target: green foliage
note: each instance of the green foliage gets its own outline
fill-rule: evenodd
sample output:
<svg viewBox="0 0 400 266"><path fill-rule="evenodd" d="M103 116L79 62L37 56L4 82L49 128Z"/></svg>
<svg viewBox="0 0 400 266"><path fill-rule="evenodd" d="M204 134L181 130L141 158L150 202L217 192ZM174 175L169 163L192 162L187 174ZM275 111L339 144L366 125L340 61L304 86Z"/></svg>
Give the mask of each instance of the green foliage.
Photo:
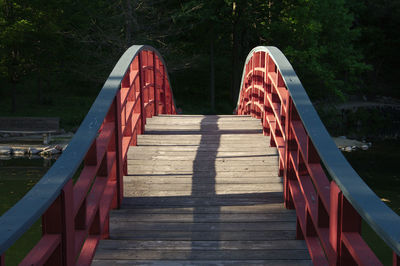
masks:
<svg viewBox="0 0 400 266"><path fill-rule="evenodd" d="M375 72L393 73L398 57L394 51L399 38L393 38L398 20L399 4L388 0L383 4L367 0L360 1L348 0L310 0L256 1L233 0L215 1L193 0L188 1L176 0L171 1L163 0L136 1L132 0L109 1L24 0L0 0L0 77L3 85L0 89L1 103L10 99L12 88L16 91L18 107L24 102L21 95L37 95L35 101L42 105L57 103L53 95L85 96L94 98L116 61L125 49L133 44L145 43L157 47L166 59L178 105L188 106L192 95L197 95L197 105L203 105L197 110L205 110L209 107L210 89L210 45L214 48L214 56L217 112L229 113L233 110L239 87L244 60L250 49L257 45L274 45L281 49L291 62L312 99L322 101L334 101L345 99L348 94L363 93L371 82L363 83L364 73L370 73L370 64L375 67ZM387 77L384 83L396 84ZM383 84L377 73L376 83ZM386 30L383 19L390 25ZM379 53L374 53L379 46Z"/></svg>
<svg viewBox="0 0 400 266"><path fill-rule="evenodd" d="M400 1L384 0L380 1L364 0L349 0L348 5L350 9L355 15L354 26L358 28L360 32L360 37L354 45L365 55L365 61L373 66L374 69L361 77L365 80L366 88L363 90L372 96L377 95L385 95L400 98L399 82L397 82L398 70L398 66L400 62L400 54L397 52L400 45L400 35L397 33L400 26Z"/></svg>
<svg viewBox="0 0 400 266"><path fill-rule="evenodd" d="M269 9L271 14L269 26L263 28L263 34L270 43L280 48L285 54L293 65L309 93L313 99L343 99L345 94L352 93L361 88L360 74L370 68L364 63L362 54L354 48L353 42L359 37L359 30L352 28L353 17L347 9L343 0L313 0L301 1L288 0L273 3Z"/></svg>

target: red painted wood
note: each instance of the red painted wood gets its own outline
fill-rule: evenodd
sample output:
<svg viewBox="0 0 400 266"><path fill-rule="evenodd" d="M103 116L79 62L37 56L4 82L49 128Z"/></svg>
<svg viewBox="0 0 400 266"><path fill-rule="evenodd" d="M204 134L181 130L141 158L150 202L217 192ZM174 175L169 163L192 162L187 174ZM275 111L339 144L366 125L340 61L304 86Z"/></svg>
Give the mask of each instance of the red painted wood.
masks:
<svg viewBox="0 0 400 266"><path fill-rule="evenodd" d="M83 230L75 230L75 255L78 256L85 240L87 236L87 232L86 228Z"/></svg>
<svg viewBox="0 0 400 266"><path fill-rule="evenodd" d="M367 244L363 240L359 233L347 232L342 232L342 239L342 249L346 247L349 257L346 262L342 257L341 261L342 265L348 265L349 262L353 261L359 265L383 265L371 250Z"/></svg>
<svg viewBox="0 0 400 266"><path fill-rule="evenodd" d="M74 186L74 192L73 190L74 198L74 217L81 209L84 201L97 171L97 167L95 166L87 166L82 169L80 176Z"/></svg>
<svg viewBox="0 0 400 266"><path fill-rule="evenodd" d="M19 266L38 265L42 265L46 263L51 257L56 249L61 245L61 235L59 234L46 234L48 235L44 235L41 239L24 259L20 262Z"/></svg>
<svg viewBox="0 0 400 266"><path fill-rule="evenodd" d="M73 182L71 179L65 186L60 195L50 208L46 211L42 217L42 227L43 235L54 234L61 234L62 238L60 249L56 249L50 257L52 261L61 261L63 265L74 265L74 228L73 205ZM36 254L32 253L37 251L33 250L28 255L36 256Z"/></svg>
<svg viewBox="0 0 400 266"><path fill-rule="evenodd" d="M296 211L297 216L297 220L299 225L298 229L302 230L297 235L303 236L306 242L312 260L315 265L328 265L328 262L325 256L324 250L323 250L317 237L309 232L308 235L304 234L307 230L307 226L306 222L307 218L306 213L306 208L305 201L300 190L299 186L298 181L294 179L290 179L289 182L290 191L292 195Z"/></svg>
<svg viewBox="0 0 400 266"><path fill-rule="evenodd" d="M270 145L277 147L279 156L279 175L283 175L284 195L284 201L287 208L296 208L297 220L297 237L306 239L314 264L327 264L327 259L332 266L338 263L345 265L362 260L362 252L369 252L366 257L374 258L374 254L366 249L366 245L360 234L361 226L361 219L359 215L343 196L341 191L334 182L330 183L321 163L319 156L305 129L288 92L280 71L269 54L262 52L254 52L246 63L242 87L236 113L242 115L250 115L261 119L264 135L270 135ZM355 235L346 243L352 243L352 247L347 247L341 233ZM394 260L398 263L398 254ZM353 241L356 237L358 241Z"/></svg>
<svg viewBox="0 0 400 266"><path fill-rule="evenodd" d="M85 157L85 161L84 159L85 165L96 165L97 163L97 144L96 139L91 145L91 146Z"/></svg>
<svg viewBox="0 0 400 266"><path fill-rule="evenodd" d="M86 239L85 243L82 248L81 252L77 261L76 265L85 266L91 265L91 262L94 256L100 237L98 236L90 236Z"/></svg>
<svg viewBox="0 0 400 266"><path fill-rule="evenodd" d="M154 115L158 115L158 105L157 88L157 72L156 70L157 66L157 62L155 53L154 52L152 57L153 73L153 78L154 90L153 94L154 104Z"/></svg>
<svg viewBox="0 0 400 266"><path fill-rule="evenodd" d="M400 255L395 253L394 251L393 253L393 266L400 266Z"/></svg>
<svg viewBox="0 0 400 266"><path fill-rule="evenodd" d="M144 93L143 89L145 85L145 75L142 66L143 57L142 53L141 53L138 55L139 65L139 78L140 84L139 88L140 100L140 114L141 120L140 118L141 123L140 130L140 134L142 134L144 133L145 121L145 116L144 102L145 100Z"/></svg>
<svg viewBox="0 0 400 266"><path fill-rule="evenodd" d="M330 215L329 238L330 242L335 254L339 254L340 250L340 244L341 238L340 240L341 225L340 220L341 222L341 192L339 188L334 181L331 181L330 190ZM337 258L335 258L334 261L330 261L331 264L336 264Z"/></svg>
<svg viewBox="0 0 400 266"><path fill-rule="evenodd" d="M90 265L99 239L109 237L109 210L120 206L123 196L123 177L127 170L127 151L130 145L137 145L137 134L143 133L147 117L161 113L176 113L171 91L164 66L154 52L142 51L133 60L126 75L122 80L120 90L117 94L100 128L98 136L91 145L84 160L84 166L74 186L72 179L66 184L60 195L43 215L42 220L43 237L22 262L31 265ZM0 258L0 266L4 266L4 254ZM259 92L256 98L264 95Z"/></svg>
<svg viewBox="0 0 400 266"><path fill-rule="evenodd" d="M112 206L113 201L116 189L117 189L117 184L114 180L109 180L107 183L101 199L99 209L100 207L100 225L102 229L103 237L103 239L107 237L104 235L108 235L109 223L109 212Z"/></svg>
<svg viewBox="0 0 400 266"><path fill-rule="evenodd" d="M95 219L99 206L99 202L104 190L106 185L107 179L106 177L97 177L93 184L92 188L87 198L86 227L87 228L91 228L92 225Z"/></svg>
<svg viewBox="0 0 400 266"><path fill-rule="evenodd" d="M122 130L121 125L121 116L119 115L121 111L120 98L121 97L120 93L117 93L116 100L116 104L115 113L116 111L115 120L115 134L114 132L116 147L115 145L116 167L116 172L117 194L117 205L118 209L121 206L123 198L123 177L126 173L123 166L126 162L127 158L123 156L122 138L123 138Z"/></svg>

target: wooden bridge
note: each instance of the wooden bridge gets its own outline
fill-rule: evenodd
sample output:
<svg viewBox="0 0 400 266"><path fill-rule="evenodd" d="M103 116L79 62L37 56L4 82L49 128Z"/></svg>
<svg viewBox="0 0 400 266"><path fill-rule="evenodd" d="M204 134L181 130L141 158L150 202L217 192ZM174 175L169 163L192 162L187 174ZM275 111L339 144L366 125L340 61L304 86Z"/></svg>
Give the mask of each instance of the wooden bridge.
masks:
<svg viewBox="0 0 400 266"><path fill-rule="evenodd" d="M393 252L393 265L400 265L400 217L387 207L368 187L346 161L333 142L319 118L296 74L283 54L276 47L257 47L249 53L244 68L236 115L203 116L177 115L165 63L159 53L150 46L131 46L119 60L89 112L65 152L31 191L0 218L0 266L7 265L6 252L37 220L41 219L43 236L22 261L21 265L298 265L383 265L363 239L361 228L362 221L368 224Z"/></svg>
<svg viewBox="0 0 400 266"><path fill-rule="evenodd" d="M235 264L310 264L308 252L304 241L295 240L296 217L293 211L287 210L283 207L283 191L282 181L278 175L278 161L276 149L268 146L268 138L262 135L262 129L258 120L247 116L194 116L155 117L147 121L145 134L138 137L138 145L131 148L128 154L128 174L124 179L124 202L121 209L111 212L110 221L110 239L101 241L94 259L95 265L109 265L123 262L129 264L187 264L206 265Z"/></svg>

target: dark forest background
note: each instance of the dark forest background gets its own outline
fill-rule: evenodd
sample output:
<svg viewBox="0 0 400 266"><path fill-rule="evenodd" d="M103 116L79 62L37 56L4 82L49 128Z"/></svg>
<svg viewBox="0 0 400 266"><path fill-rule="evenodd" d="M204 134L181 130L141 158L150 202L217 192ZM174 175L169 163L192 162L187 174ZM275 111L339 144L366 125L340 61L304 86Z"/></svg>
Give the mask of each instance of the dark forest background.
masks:
<svg viewBox="0 0 400 266"><path fill-rule="evenodd" d="M157 48L166 60L177 105L186 113L232 113L236 103L244 61L249 51L257 45L270 45L279 47L291 62L314 103L329 104L343 102L356 95L369 99L381 96L400 98L397 76L400 59L397 49L400 45L400 0L293 0L267 1L217 0L213 1L197 0L186 1L170 0L0 0L0 115L19 115L61 116L62 127L69 129L77 126L83 118L113 67L126 48L134 44L148 44ZM215 109L211 101L210 86L212 82L210 70L215 67Z"/></svg>

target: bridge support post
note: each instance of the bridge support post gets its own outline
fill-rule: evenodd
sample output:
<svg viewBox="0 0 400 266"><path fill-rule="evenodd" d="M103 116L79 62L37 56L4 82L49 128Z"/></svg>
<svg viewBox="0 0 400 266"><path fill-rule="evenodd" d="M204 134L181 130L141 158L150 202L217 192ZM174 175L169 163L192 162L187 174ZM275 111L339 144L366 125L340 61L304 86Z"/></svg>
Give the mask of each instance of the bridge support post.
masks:
<svg viewBox="0 0 400 266"><path fill-rule="evenodd" d="M156 58L156 54L154 52L153 54L153 75L154 93L154 101L153 99L154 107L154 115L158 116L158 107L159 107L157 91L157 71L158 62Z"/></svg>
<svg viewBox="0 0 400 266"><path fill-rule="evenodd" d="M1 255L0 256L0 266L5 266L5 255L3 254Z"/></svg>
<svg viewBox="0 0 400 266"><path fill-rule="evenodd" d="M290 131L290 126L292 118L290 98L289 96L286 100L286 109L287 111L285 123L285 141L283 165L279 164L280 168L282 168L284 183L284 204L287 209L294 209L294 205L293 200L291 197L289 185L289 179L297 179L294 172L295 170L290 168L289 153L292 150L296 148L293 144L293 137ZM300 227L296 228L301 230ZM272 136L271 139L272 141Z"/></svg>
<svg viewBox="0 0 400 266"><path fill-rule="evenodd" d="M143 94L144 92L143 87L144 89L145 82L144 78L145 78L143 71L143 67L142 62L143 64L142 56L142 52L140 52L138 56L138 60L139 76L140 86L139 90L140 100L140 118L141 122L140 127L140 134L142 134L144 133L145 125L146 122L145 121L146 118L144 104L144 98L145 98Z"/></svg>
<svg viewBox="0 0 400 266"><path fill-rule="evenodd" d="M396 252L393 252L393 266L400 266L400 255L396 254Z"/></svg>
<svg viewBox="0 0 400 266"><path fill-rule="evenodd" d="M55 250L53 254L48 261L49 265L60 265L69 266L75 264L74 235L73 199L73 181L69 180L63 189L60 195L44 214L42 218L42 227L43 235L48 234L61 234L61 247Z"/></svg>
<svg viewBox="0 0 400 266"><path fill-rule="evenodd" d="M116 146L115 144L116 152L116 172L117 194L117 208L120 208L122 202L123 196L123 177L125 173L124 169L126 164L123 160L122 151L122 137L121 108L121 92L119 91L116 96L115 101L115 140Z"/></svg>
<svg viewBox="0 0 400 266"><path fill-rule="evenodd" d="M336 265L352 265L356 264L350 252L343 243L342 238L343 233L350 232L361 233L361 218L352 206L343 195L340 189L334 181L331 181L330 190L330 217L329 236L329 240L336 255ZM330 264L334 264L332 261Z"/></svg>

